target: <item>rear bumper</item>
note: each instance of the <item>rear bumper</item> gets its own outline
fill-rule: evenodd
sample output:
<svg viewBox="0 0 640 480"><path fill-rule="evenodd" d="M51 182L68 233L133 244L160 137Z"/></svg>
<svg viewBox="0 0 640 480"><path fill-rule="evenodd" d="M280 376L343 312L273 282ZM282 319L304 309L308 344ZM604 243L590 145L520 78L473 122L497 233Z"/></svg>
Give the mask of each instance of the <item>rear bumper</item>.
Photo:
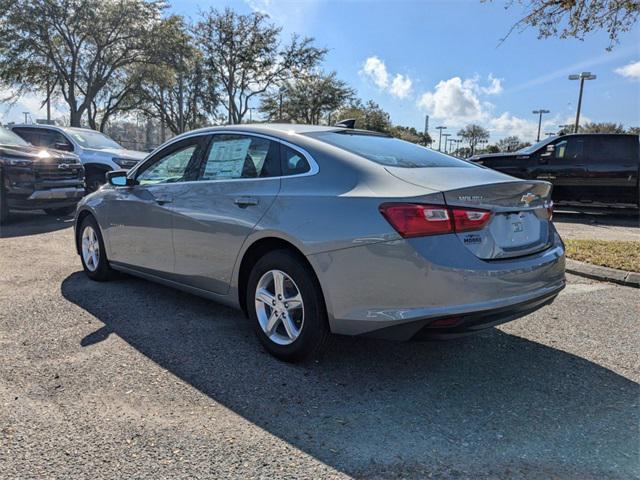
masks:
<svg viewBox="0 0 640 480"><path fill-rule="evenodd" d="M371 335L402 340L409 339L431 324L434 333L456 333L483 328L518 318L552 301L565 284L564 267L564 247L555 230L553 245L545 251L519 258L490 261L481 260L470 252L455 235L447 235L390 241L313 255L309 258L317 273L325 295L331 329L334 333L350 335ZM434 327L433 322L442 319L456 320L439 327Z"/></svg>

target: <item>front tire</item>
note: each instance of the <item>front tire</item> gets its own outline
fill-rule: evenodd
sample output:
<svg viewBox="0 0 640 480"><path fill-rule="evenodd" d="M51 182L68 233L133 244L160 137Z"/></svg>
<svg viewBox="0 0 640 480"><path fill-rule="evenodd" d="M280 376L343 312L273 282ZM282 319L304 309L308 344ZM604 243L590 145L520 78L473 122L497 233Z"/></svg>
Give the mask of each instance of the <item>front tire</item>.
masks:
<svg viewBox="0 0 640 480"><path fill-rule="evenodd" d="M97 281L107 281L112 275L113 271L110 266L107 258L104 243L101 232L94 217L89 214L82 222L79 232L79 236L80 255L84 271L90 279Z"/></svg>
<svg viewBox="0 0 640 480"><path fill-rule="evenodd" d="M255 331L261 343L269 353L282 360L289 362L300 362L319 355L326 346L330 334L324 300L320 286L314 273L305 261L287 250L277 250L268 253L257 262L250 273L247 288L246 306Z"/></svg>

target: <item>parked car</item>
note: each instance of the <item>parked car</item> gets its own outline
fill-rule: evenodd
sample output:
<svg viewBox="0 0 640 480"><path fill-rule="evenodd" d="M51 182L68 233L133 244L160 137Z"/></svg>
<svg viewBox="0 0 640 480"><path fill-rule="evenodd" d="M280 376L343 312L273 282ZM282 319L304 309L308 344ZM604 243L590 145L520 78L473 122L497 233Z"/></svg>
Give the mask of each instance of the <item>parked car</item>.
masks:
<svg viewBox="0 0 640 480"><path fill-rule="evenodd" d="M76 247L88 278L105 281L115 269L191 292L245 310L261 342L271 354L288 361L300 360L316 353L331 333L408 339L418 335L459 335L515 319L552 302L564 285L564 246L551 221L550 183L542 181L525 181L403 141L373 132L333 127L261 124L200 129L177 137L156 150L152 156L128 172L114 171L107 174L109 185L83 199L75 216Z"/></svg>
<svg viewBox="0 0 640 480"><path fill-rule="evenodd" d="M550 137L532 146L524 148L513 153L478 155L471 158L472 161L519 178L545 180L553 184L553 199L557 202L574 202L591 204L640 206L639 181L640 159L639 136L622 134L571 134L559 136Z"/></svg>
<svg viewBox="0 0 640 480"><path fill-rule="evenodd" d="M26 140L33 145L65 151L72 152L78 155L85 168L87 191L92 192L105 183L105 173L113 170L130 169L147 156L148 153L126 149L105 134L91 129L63 127L59 126L42 124L25 124L11 126L12 131Z"/></svg>
<svg viewBox="0 0 640 480"><path fill-rule="evenodd" d="M11 209L20 210L31 210L44 209L47 214L56 215L67 215L74 211L77 203L84 194L84 169L78 157L71 153L35 147L7 129L0 127L0 223L5 222Z"/></svg>

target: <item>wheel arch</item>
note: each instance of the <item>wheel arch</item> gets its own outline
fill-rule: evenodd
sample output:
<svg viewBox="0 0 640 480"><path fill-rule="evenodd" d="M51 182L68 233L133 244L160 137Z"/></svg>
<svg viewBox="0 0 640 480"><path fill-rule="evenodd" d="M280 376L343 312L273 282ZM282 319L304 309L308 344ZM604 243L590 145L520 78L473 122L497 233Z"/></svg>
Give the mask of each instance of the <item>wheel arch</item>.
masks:
<svg viewBox="0 0 640 480"><path fill-rule="evenodd" d="M246 303L246 292L248 280L253 266L260 258L269 252L276 250L286 250L292 253L310 268L320 286L320 292L324 300L327 313L329 313L329 306L320 277L314 265L298 246L286 239L276 236L264 236L252 242L244 251L237 272L237 287L238 303L243 312L248 315Z"/></svg>

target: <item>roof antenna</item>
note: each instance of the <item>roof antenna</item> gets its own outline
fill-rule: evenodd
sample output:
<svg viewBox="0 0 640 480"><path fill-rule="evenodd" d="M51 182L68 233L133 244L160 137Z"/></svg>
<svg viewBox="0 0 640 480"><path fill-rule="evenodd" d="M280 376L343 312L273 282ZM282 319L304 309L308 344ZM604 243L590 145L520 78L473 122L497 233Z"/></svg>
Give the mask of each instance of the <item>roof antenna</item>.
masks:
<svg viewBox="0 0 640 480"><path fill-rule="evenodd" d="M338 122L333 126L337 127L342 127L351 129L355 129L356 118L351 118L353 119L348 119L342 120Z"/></svg>

